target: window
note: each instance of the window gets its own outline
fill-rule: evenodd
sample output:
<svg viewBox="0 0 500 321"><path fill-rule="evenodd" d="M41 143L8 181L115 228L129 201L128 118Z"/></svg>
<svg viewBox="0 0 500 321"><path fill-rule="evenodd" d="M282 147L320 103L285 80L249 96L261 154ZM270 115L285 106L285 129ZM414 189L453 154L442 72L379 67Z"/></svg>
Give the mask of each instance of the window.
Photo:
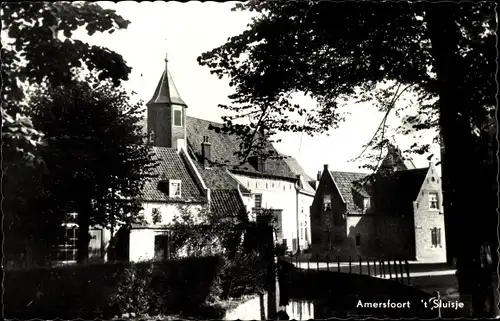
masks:
<svg viewBox="0 0 500 321"><path fill-rule="evenodd" d="M441 228L432 228L431 230L431 234L432 246L437 247L441 247Z"/></svg>
<svg viewBox="0 0 500 321"><path fill-rule="evenodd" d="M173 110L173 125L176 126L181 127L182 125L182 111L181 107L175 107Z"/></svg>
<svg viewBox="0 0 500 321"><path fill-rule="evenodd" d="M181 197L181 181L179 180L170 180L169 183L169 196L172 197Z"/></svg>
<svg viewBox="0 0 500 321"><path fill-rule="evenodd" d="M261 208L262 206L262 194L255 194L255 208Z"/></svg>
<svg viewBox="0 0 500 321"><path fill-rule="evenodd" d="M355 238L355 242L356 246L360 246L361 240L361 236L360 234L356 234Z"/></svg>
<svg viewBox="0 0 500 321"><path fill-rule="evenodd" d="M308 230L307 221L305 221L304 224L304 231L305 241L308 242L309 242L308 235Z"/></svg>
<svg viewBox="0 0 500 321"><path fill-rule="evenodd" d="M429 193L429 208L432 209L438 209L438 194L436 193Z"/></svg>
<svg viewBox="0 0 500 321"><path fill-rule="evenodd" d="M301 200L301 213L305 212L304 211L304 202L305 201Z"/></svg>
<svg viewBox="0 0 500 321"><path fill-rule="evenodd" d="M154 133L151 129L148 134L148 141L150 144L154 144Z"/></svg>
<svg viewBox="0 0 500 321"><path fill-rule="evenodd" d="M327 211L331 211L331 195L327 194L325 195L324 196L323 203L324 207L324 211L327 212Z"/></svg>
<svg viewBox="0 0 500 321"><path fill-rule="evenodd" d="M155 236L154 243L154 258L157 260L165 260L170 258L170 245L169 241L170 241L169 235L167 233L163 234L160 234Z"/></svg>
<svg viewBox="0 0 500 321"><path fill-rule="evenodd" d="M77 242L78 236L77 238L78 229L76 225L71 223L67 223L64 230L63 238L59 240L55 255L56 255L55 260L60 263L76 263L77 259Z"/></svg>
<svg viewBox="0 0 500 321"><path fill-rule="evenodd" d="M367 197L363 199L363 209L365 213L368 211L371 205L371 201L369 197Z"/></svg>
<svg viewBox="0 0 500 321"><path fill-rule="evenodd" d="M103 230L101 229L91 229L90 231L91 239L89 243L89 257L94 259L98 259L102 258L103 252L102 239L103 241Z"/></svg>

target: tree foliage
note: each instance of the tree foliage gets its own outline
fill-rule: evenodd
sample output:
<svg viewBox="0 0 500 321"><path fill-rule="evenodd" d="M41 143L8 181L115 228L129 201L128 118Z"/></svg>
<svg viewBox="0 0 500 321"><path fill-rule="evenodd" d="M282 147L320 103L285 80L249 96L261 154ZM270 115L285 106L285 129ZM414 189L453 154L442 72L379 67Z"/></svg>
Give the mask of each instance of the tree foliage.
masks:
<svg viewBox="0 0 500 321"><path fill-rule="evenodd" d="M2 6L2 46L1 50L2 66L2 170L4 174L2 181L3 194L2 211L5 215L4 228L14 239L6 239L9 255L16 255L35 245L45 243L34 237L47 226L41 223L48 222L38 214L39 196L41 192L39 183L43 174L42 159L38 153L38 148L47 142L39 128L34 127L31 119L26 114L32 109L27 103L26 90L30 85L39 84L46 88L69 85L83 68L95 73L101 79L111 80L115 85L127 79L131 70L120 55L105 48L72 39L74 32L84 27L89 35L99 32L111 32L127 28L129 22L111 10L103 9L99 5L87 2L4 2ZM21 235L26 236L25 243L21 240Z"/></svg>
<svg viewBox="0 0 500 321"><path fill-rule="evenodd" d="M83 66L98 73L101 80L110 79L117 85L123 80L127 80L131 70L120 55L106 48L90 45L81 41L72 39L74 32L80 28L85 28L89 35L99 32L111 32L127 28L129 22L111 10L105 9L96 4L87 2L72 2L10 2L2 3L2 38L7 40L2 42L1 54L2 58L2 136L5 156L11 156L15 150L30 152L29 147L40 140L40 133L25 119L22 101L25 96L23 84L38 84L45 83L56 86L69 83L79 68Z"/></svg>
<svg viewBox="0 0 500 321"><path fill-rule="evenodd" d="M495 78L497 53L495 32L497 25L496 4L492 2L397 2L321 1L285 2L255 0L238 5L237 9L256 11L257 15L244 32L229 39L225 44L201 55L198 60L220 78L228 76L235 92L231 97L234 105L221 107L236 112L236 116L226 118L223 127L251 143L256 129L271 135L280 131L302 131L309 134L322 133L337 125L343 118L339 107L345 105L349 98L377 103L382 112L400 114L394 103L402 92L412 93L416 99L417 111L405 117L399 130L405 134L434 128L439 131L438 139L443 149L442 168L448 254L458 259L460 293L473 296L475 314L483 315L485 288L490 280L478 264L481 244L487 242L493 249L499 245L495 229L482 232L482 226L497 226L497 213L496 154L497 150L495 112L497 86ZM293 92L303 92L319 103L311 111L292 103ZM379 148L389 143L384 134L387 127L384 119L371 144ZM252 123L247 126L234 126L235 121L248 116ZM303 125L289 117L296 114L307 117ZM418 142L412 147L423 154L429 149ZM477 213L471 222L470 214ZM463 235L474 235L466 240Z"/></svg>
<svg viewBox="0 0 500 321"><path fill-rule="evenodd" d="M155 164L151 147L145 144L141 129L142 109L140 104L131 104L128 95L123 89L114 87L111 83L102 83L97 87L97 80L88 78L68 86L61 86L36 90L31 96L29 114L32 118L35 126L44 132L47 142L46 146L39 147L38 152L45 161L47 174L42 178L43 200L45 205L40 209L46 217L63 220L65 214L74 212L78 214L81 243L79 249L82 259L86 257L88 245L88 227L95 226L112 227L122 223L128 225L139 221L138 213L142 208L137 199L141 194L145 181L154 175L152 171Z"/></svg>
<svg viewBox="0 0 500 321"><path fill-rule="evenodd" d="M311 134L325 132L343 120L339 107L345 105L348 99L354 97L361 101L375 101L383 112L393 107L392 99L403 91L417 95L419 105L418 114L408 116L401 131L405 133L427 129L438 125L438 84L433 64L433 56L426 12L434 5L430 3L388 2L384 3L347 1L339 2L299 2L250 1L236 8L255 11L259 14L244 32L229 39L227 43L201 55L198 60L219 77L228 76L236 92L231 98L235 105L221 107L237 112L237 116L227 117L224 126L246 139L257 128L265 128L270 135L280 131L301 131ZM449 14L454 16L461 33L456 42L456 49L461 56L459 68L468 74L462 78L474 103L489 108L474 108L471 129L477 130L489 119L493 118L492 109L495 104L495 36L493 32L495 21L492 3L473 4L469 3L454 4L450 3L447 7ZM290 95L295 92L302 92L318 101L317 108L310 110L292 103ZM235 126L235 119L249 117L253 123L247 126ZM290 119L291 113L307 117L304 123Z"/></svg>

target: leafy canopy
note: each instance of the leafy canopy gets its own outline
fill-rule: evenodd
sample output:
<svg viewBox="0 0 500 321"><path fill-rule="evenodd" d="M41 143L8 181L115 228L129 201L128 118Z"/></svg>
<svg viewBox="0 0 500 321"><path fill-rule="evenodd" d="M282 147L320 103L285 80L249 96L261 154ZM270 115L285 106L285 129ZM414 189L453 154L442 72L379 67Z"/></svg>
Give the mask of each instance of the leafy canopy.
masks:
<svg viewBox="0 0 500 321"><path fill-rule="evenodd" d="M4 160L8 161L27 156L33 158L32 147L40 143L43 134L36 130L25 116L26 105L22 103L25 96L23 85L30 84L44 84L56 86L66 84L74 77L79 67L85 67L91 71L97 71L100 80L109 79L117 86L123 80L127 80L131 69L126 64L122 56L104 47L94 46L71 38L77 29L85 28L90 36L99 31L112 33L117 30L127 28L130 22L121 17L112 10L105 9L94 3L82 2L4 2L2 6L2 47L1 51L2 63L2 135Z"/></svg>
<svg viewBox="0 0 500 321"><path fill-rule="evenodd" d="M324 132L337 125L343 118L339 110L350 97L361 101L376 101L381 110L387 112L393 109L394 99L406 91L417 96L418 112L407 116L399 129L403 134L437 127L439 110L437 100L439 88L436 76L431 40L441 30L431 30L427 21L429 11L438 9L430 2L414 2L306 1L283 2L254 0L238 5L234 10L250 10L258 13L245 31L229 39L225 44L201 55L198 59L200 64L208 67L218 77L228 76L236 92L230 97L235 104L221 107L236 112L236 116L226 117L223 127L249 141L253 139L253 131L257 128L265 129L269 135L282 131L301 131L311 134ZM453 17L458 33L455 49L460 58L455 68L460 71L460 89L472 106L469 113L469 132L481 131L492 118L495 101L495 66L496 49L494 4L490 2L463 2L446 6L447 13ZM294 104L291 99L294 92L302 92L318 101L317 107L311 110ZM236 120L249 116L251 125L235 125ZM305 115L305 123L294 120L291 115ZM429 147L414 145L423 153ZM379 130L386 128L383 122Z"/></svg>
<svg viewBox="0 0 500 321"><path fill-rule="evenodd" d="M131 104L128 96L124 89L116 87L109 82L98 85L98 80L89 77L70 86L60 86L47 89L38 89L31 94L29 114L35 126L44 132L47 142L46 146L39 147L39 152L46 164L47 176L43 183L47 205L45 209L51 216L74 212L87 216L87 224L106 226L117 223L128 224L139 221L138 213L142 208L136 198L141 195L145 180L153 176L153 167L156 165L151 147L145 144L141 130L142 110L140 104Z"/></svg>

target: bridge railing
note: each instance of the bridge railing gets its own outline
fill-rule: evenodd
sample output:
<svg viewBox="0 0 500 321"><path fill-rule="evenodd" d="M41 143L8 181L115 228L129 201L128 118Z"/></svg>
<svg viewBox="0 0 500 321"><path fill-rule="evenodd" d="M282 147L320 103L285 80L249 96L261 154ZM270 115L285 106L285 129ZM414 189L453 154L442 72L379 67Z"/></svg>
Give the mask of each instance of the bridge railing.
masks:
<svg viewBox="0 0 500 321"><path fill-rule="evenodd" d="M354 257L350 256L343 260L338 256L332 257L327 255L321 259L319 255L306 257L292 254L293 255L286 255L280 258L292 264L299 269L310 270L321 270L341 273L360 274L381 278L389 279L411 285L410 270L410 265L407 260L395 259L389 259L385 258L379 259L364 258L360 256Z"/></svg>

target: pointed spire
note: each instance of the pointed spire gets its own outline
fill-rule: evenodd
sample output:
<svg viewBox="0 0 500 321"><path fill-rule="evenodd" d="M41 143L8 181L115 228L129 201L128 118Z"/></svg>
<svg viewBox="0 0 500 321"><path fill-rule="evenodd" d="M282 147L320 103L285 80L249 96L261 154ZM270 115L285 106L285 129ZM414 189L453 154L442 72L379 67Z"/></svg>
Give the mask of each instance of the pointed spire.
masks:
<svg viewBox="0 0 500 321"><path fill-rule="evenodd" d="M164 59L165 63L165 67L159 82L157 86L153 96L147 105L154 104L171 104L180 105L186 107L187 106L180 96L175 85L172 77L168 69L168 55L166 54Z"/></svg>

